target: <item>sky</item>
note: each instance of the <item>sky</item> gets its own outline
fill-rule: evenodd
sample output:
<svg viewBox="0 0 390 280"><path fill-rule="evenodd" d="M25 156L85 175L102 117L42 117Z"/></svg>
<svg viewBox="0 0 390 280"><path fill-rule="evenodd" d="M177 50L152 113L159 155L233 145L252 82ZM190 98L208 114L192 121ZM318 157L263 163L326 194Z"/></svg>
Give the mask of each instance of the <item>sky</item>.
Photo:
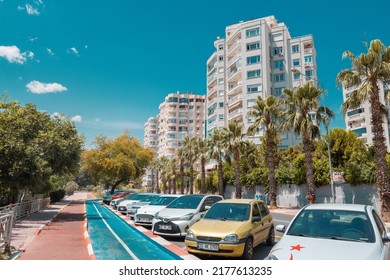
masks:
<svg viewBox="0 0 390 280"><path fill-rule="evenodd" d="M317 53L318 79L327 90L326 103L337 115L329 126L346 128L341 111L342 93L335 83L337 72L350 66L350 62L342 59L342 52L349 50L356 54L366 52L365 42L379 38L386 46L390 45L389 21L390 1L380 0L371 5L349 0L308 1L218 0L209 1L165 0L134 1L128 0L51 0L0 0L0 93L6 92L9 97L23 104L32 103L39 109L52 115L61 114L72 119L78 130L86 139L86 147L90 147L97 136L104 135L111 138L117 136L126 130L142 141L144 124L150 116L157 115L159 105L167 94L178 91L206 94L206 61L214 51L214 41L218 36L225 37L225 27L242 21L274 15L277 20L286 24L292 38L312 33Z"/></svg>

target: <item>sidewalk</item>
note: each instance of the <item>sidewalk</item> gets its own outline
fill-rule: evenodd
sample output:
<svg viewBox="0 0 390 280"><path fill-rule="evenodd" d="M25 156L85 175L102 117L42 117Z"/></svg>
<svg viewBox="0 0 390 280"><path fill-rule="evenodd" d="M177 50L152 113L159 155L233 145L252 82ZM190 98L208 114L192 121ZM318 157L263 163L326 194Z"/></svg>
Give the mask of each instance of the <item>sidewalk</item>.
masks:
<svg viewBox="0 0 390 280"><path fill-rule="evenodd" d="M91 194L84 192L76 192L74 195L67 197L63 200L39 212L31 214L27 217L16 222L12 232L11 246L22 252L19 258L21 260L75 260L90 259L88 253L86 239L84 238L85 212L84 200L94 198Z"/></svg>

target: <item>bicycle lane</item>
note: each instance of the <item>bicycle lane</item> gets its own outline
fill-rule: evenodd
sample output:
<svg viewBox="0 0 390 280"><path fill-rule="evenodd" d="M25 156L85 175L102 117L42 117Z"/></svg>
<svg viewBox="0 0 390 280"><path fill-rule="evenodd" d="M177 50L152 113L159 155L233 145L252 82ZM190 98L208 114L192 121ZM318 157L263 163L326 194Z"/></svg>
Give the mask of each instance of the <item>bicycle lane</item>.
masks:
<svg viewBox="0 0 390 280"><path fill-rule="evenodd" d="M88 226L88 233L96 259L105 260L127 260L131 259L150 260L182 260L179 256L166 249L155 241L144 235L129 225L115 214L104 206L97 200L90 200L86 202L86 207Z"/></svg>

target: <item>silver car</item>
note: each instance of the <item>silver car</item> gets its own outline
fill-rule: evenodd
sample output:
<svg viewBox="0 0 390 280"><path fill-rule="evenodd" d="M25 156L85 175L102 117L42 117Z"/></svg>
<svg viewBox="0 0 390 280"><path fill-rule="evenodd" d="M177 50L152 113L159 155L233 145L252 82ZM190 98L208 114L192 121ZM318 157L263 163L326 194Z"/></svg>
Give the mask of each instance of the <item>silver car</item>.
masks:
<svg viewBox="0 0 390 280"><path fill-rule="evenodd" d="M149 204L153 201L157 199L160 195L158 194L150 194L150 195L146 197L138 202L131 204L126 207L127 211L127 216L131 218L133 218L136 213L137 213L138 209L144 206Z"/></svg>
<svg viewBox="0 0 390 280"><path fill-rule="evenodd" d="M296 215L287 229L282 225L276 226L276 230L284 233L283 237L273 248L266 259L271 260L354 260L358 259L363 260L371 260L390 259L390 234L387 230L381 218L372 206L351 204L312 204L300 210Z"/></svg>

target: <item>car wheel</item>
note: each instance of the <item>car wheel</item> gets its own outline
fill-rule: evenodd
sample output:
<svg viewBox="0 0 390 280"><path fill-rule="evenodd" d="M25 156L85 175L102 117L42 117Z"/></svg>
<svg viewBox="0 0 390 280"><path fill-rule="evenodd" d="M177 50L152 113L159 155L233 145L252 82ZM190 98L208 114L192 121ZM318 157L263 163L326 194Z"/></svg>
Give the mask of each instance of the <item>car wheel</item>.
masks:
<svg viewBox="0 0 390 280"><path fill-rule="evenodd" d="M268 235L268 238L266 240L266 244L269 246L273 246L275 243L275 234L273 225L270 229L270 231Z"/></svg>
<svg viewBox="0 0 390 280"><path fill-rule="evenodd" d="M244 252L242 256L242 259L248 260L252 260L253 258L253 241L252 237L248 237L246 242L245 245Z"/></svg>

